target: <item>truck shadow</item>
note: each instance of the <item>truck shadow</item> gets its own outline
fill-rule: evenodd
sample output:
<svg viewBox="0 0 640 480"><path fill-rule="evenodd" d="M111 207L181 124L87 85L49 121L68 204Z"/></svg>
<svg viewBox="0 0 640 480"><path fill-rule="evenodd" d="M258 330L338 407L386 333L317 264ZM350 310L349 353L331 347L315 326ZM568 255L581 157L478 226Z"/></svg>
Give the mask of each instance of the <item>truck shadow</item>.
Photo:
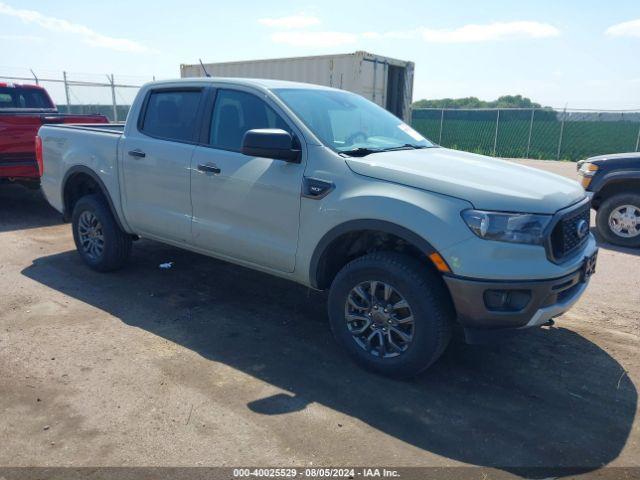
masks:
<svg viewBox="0 0 640 480"><path fill-rule="evenodd" d="M50 226L62 223L61 215L50 206L45 199L40 190L35 190L24 187L20 185L0 184L0 233L4 232Z"/></svg>
<svg viewBox="0 0 640 480"><path fill-rule="evenodd" d="M634 248L618 246L607 242L602 236L598 233L597 228L592 226L590 229L592 234L595 236L598 246L599 247L605 249L636 256L640 256L640 248Z"/></svg>
<svg viewBox="0 0 640 480"><path fill-rule="evenodd" d="M261 415L287 415L315 402L355 418L384 433L423 450L472 465L499 468L512 473L539 478L561 476L596 470L617 458L629 436L637 406L637 391L620 364L600 347L574 332L561 328L533 331L499 347L473 347L455 339L443 358L425 374L410 382L398 382L367 373L354 366L333 342L327 325L324 296L292 283L153 242L142 241L135 246L131 265L119 273L106 275L90 271L73 251L40 258L22 272L25 276L114 315L127 324L141 328L197 352L204 358L223 363L290 393L251 400L246 407ZM181 375L176 380L207 393L207 386L193 375ZM169 261L176 262L170 270L159 270L158 264Z"/></svg>

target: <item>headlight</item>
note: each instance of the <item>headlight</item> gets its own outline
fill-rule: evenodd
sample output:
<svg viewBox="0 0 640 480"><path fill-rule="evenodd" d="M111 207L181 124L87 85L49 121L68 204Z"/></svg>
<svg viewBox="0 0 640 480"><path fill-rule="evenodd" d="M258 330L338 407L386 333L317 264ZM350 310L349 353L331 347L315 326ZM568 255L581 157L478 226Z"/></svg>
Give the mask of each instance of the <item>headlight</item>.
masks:
<svg viewBox="0 0 640 480"><path fill-rule="evenodd" d="M588 177L591 177L595 175L599 167L593 163L585 162L580 165L580 166L578 171L580 175Z"/></svg>
<svg viewBox="0 0 640 480"><path fill-rule="evenodd" d="M578 171L578 173L582 178L580 182L583 188L587 189L592 181L592 177L595 175L598 170L599 166L585 161L580 164Z"/></svg>
<svg viewBox="0 0 640 480"><path fill-rule="evenodd" d="M478 236L483 239L517 243L541 245L544 240L544 231L552 217L549 215L527 214L521 213L508 213L473 210L466 210L461 213L462 218L472 231Z"/></svg>

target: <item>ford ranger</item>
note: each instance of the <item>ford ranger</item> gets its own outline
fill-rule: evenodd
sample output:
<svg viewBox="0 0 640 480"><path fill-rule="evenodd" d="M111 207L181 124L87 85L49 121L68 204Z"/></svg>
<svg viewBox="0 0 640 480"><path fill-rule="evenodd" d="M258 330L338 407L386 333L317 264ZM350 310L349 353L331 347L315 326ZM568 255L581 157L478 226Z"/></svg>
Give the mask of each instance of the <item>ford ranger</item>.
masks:
<svg viewBox="0 0 640 480"><path fill-rule="evenodd" d="M59 114L55 105L43 87L32 85L21 85L10 83L0 83L0 181L5 181L21 183L27 186L37 187L40 175L36 159L34 139L38 130L43 124L74 123L105 123L109 120L102 115Z"/></svg>
<svg viewBox="0 0 640 480"><path fill-rule="evenodd" d="M439 147L388 112L354 93L311 85L272 80L205 78L149 83L140 90L124 126L96 127L46 125L38 131L44 170L42 186L48 201L70 221L79 256L93 269L105 272L123 267L136 237L144 237L283 277L315 289L328 290L329 323L338 343L360 364L381 374L408 378L427 368L443 353L456 320L464 327L468 341L474 342L544 324L569 309L582 295L595 268L597 245L589 230L589 199L577 182L513 163Z"/></svg>

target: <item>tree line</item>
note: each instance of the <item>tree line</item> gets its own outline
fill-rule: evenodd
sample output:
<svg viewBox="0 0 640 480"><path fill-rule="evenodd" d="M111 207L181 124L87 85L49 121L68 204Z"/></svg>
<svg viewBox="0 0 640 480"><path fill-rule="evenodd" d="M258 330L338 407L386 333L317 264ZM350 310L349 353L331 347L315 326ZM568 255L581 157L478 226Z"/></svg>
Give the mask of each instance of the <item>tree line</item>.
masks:
<svg viewBox="0 0 640 480"><path fill-rule="evenodd" d="M424 99L416 101L412 105L413 108L445 108L460 109L467 108L471 109L482 108L540 108L543 106L538 103L534 102L529 98L518 95L504 95L495 100L491 101L481 100L475 97L432 99Z"/></svg>

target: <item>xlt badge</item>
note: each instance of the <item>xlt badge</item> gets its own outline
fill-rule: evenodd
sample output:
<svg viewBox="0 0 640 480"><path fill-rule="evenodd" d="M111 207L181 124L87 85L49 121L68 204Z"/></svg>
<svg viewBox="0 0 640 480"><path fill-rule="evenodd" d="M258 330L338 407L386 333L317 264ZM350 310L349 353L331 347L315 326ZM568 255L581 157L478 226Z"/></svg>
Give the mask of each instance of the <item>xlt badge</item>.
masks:
<svg viewBox="0 0 640 480"><path fill-rule="evenodd" d="M304 177L303 182L302 195L305 197L315 199L319 199L323 198L330 193L330 191L334 188L334 184L331 182L309 177Z"/></svg>

